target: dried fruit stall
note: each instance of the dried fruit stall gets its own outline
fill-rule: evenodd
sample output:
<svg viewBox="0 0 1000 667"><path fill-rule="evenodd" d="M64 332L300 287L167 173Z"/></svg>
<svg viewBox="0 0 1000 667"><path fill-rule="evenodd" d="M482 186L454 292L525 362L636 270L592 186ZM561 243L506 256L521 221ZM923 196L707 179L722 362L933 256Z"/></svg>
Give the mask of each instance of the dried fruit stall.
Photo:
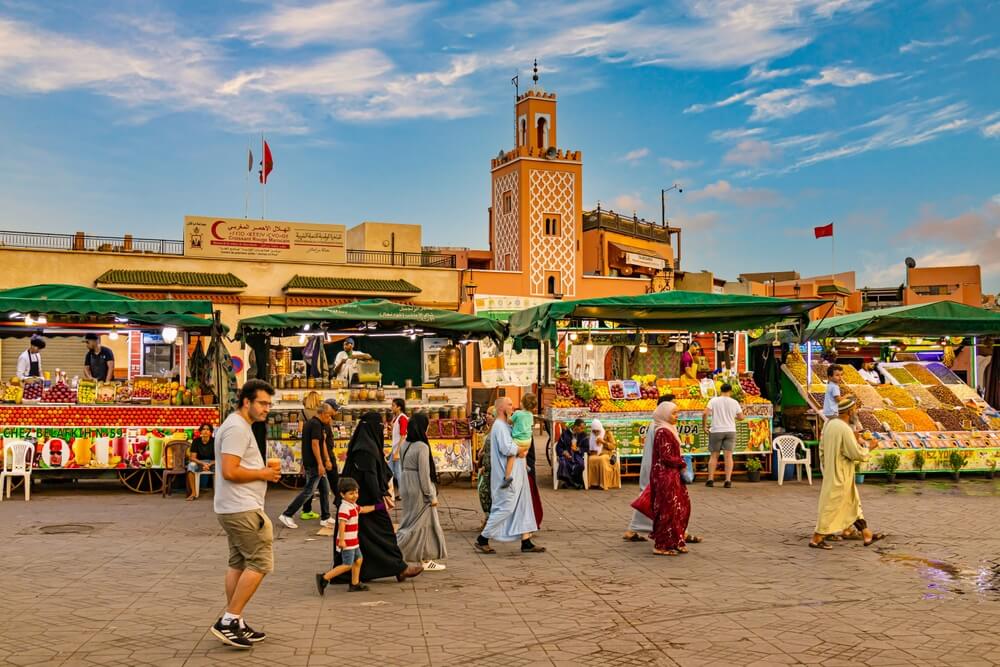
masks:
<svg viewBox="0 0 1000 667"><path fill-rule="evenodd" d="M66 372L46 371L41 377L12 377L0 383L0 432L4 445L22 441L31 445L30 454L34 480L57 476L74 478L91 477L115 477L133 491L144 493L158 492L162 486L162 468L172 464L175 453L186 454L186 447L170 447L171 442L190 442L196 429L203 423L218 424L220 416L215 397L226 392L215 382L223 375L196 353L193 365L180 350L179 380L135 375L115 382L68 378ZM0 338L13 339L39 335L45 339L81 337L89 333L118 337L155 330L171 345L181 346L188 343L200 353L201 337L222 333L214 318L211 303L203 301L139 300L100 290L60 285L39 285L0 292ZM198 334L198 342L191 342L191 334Z"/></svg>

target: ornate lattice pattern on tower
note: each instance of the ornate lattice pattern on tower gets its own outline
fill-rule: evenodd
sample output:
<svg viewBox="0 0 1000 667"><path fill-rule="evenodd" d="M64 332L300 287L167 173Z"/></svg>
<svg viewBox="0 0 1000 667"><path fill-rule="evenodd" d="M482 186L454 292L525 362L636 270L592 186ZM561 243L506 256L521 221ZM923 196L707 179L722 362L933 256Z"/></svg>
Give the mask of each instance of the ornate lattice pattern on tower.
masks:
<svg viewBox="0 0 1000 667"><path fill-rule="evenodd" d="M531 170L529 174L530 200L529 224L530 236L530 287L532 295L546 296L545 273L559 271L561 278L561 293L567 296L576 296L576 266L575 262L576 220L578 213L575 209L576 177L572 172ZM546 214L558 214L563 222L557 236L545 235L544 218Z"/></svg>
<svg viewBox="0 0 1000 667"><path fill-rule="evenodd" d="M504 269L512 271L520 271L520 241L518 187L518 176L516 170L512 170L508 173L494 179L493 203L494 219L493 243L494 253L493 261L495 269ZM510 193L509 211L504 200L507 192ZM511 258L510 264L505 266L504 259L508 254Z"/></svg>

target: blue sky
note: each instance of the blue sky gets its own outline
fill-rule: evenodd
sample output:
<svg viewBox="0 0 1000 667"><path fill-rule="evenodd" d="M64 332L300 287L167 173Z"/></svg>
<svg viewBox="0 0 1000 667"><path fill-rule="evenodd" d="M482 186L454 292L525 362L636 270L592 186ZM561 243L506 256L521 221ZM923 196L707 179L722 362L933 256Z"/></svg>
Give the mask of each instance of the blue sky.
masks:
<svg viewBox="0 0 1000 667"><path fill-rule="evenodd" d="M45 2L0 0L0 111L6 159L0 161L0 228L179 238L183 215L243 215L247 142L266 132L277 164L268 188L268 218L352 224L368 219L423 224L425 244L488 247L489 159L513 143L512 74L529 83L531 59L540 59L542 86L559 94L559 144L584 151L584 202L659 220L659 190L677 181L685 190L669 198L669 217L684 229L684 267L734 279L739 272L795 269L806 275L830 272L830 244L812 239L812 227L834 221L837 229L837 270L856 269L862 286L899 284L907 254L923 265L980 263L987 291L1000 291L1000 48L1000 3L995 1L761 0L639 2L601 0L461 2L361 0L326 2ZM253 187L250 215L261 215L260 191Z"/></svg>

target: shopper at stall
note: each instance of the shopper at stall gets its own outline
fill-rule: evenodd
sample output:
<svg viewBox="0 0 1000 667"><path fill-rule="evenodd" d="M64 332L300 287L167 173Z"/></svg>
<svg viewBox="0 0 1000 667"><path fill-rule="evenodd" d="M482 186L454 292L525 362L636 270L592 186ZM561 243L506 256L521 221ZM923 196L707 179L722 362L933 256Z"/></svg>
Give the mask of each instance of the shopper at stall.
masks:
<svg viewBox="0 0 1000 667"><path fill-rule="evenodd" d="M533 512L535 519L536 527L540 530L543 519L543 508L536 478L536 452L533 440L524 459L528 478L528 483L531 499Z"/></svg>
<svg viewBox="0 0 1000 667"><path fill-rule="evenodd" d="M203 423L189 448L188 457L188 471L186 475L187 500L192 501L196 499L197 486L199 482L197 473L211 471L215 463L215 454L214 431L213 426L208 423Z"/></svg>
<svg viewBox="0 0 1000 667"><path fill-rule="evenodd" d="M397 543L406 562L421 562L425 571L439 571L447 569L445 565L436 561L447 558L447 552L444 533L437 513L438 501L436 492L434 464L427 436L428 419L425 413L417 412L409 422L409 430L400 448L401 490L403 505L402 518L396 533Z"/></svg>
<svg viewBox="0 0 1000 667"><path fill-rule="evenodd" d="M316 491L323 484L319 498L321 513L320 518L322 527L333 527L330 514L329 499L330 493L326 476L327 465L331 465L326 443L326 424L330 423L332 410L326 403L321 403L315 407L316 414L305 425L302 432L302 465L305 475L305 483L302 490L278 517L280 522L287 528L294 529L299 526L294 522L293 516Z"/></svg>
<svg viewBox="0 0 1000 667"><path fill-rule="evenodd" d="M877 385L881 384L881 379L879 373L876 369L875 363L873 357L865 357L859 373L866 382L871 385Z"/></svg>
<svg viewBox="0 0 1000 667"><path fill-rule="evenodd" d="M563 486L567 486L577 489L583 489L583 475L585 463L584 455L580 445L586 434L586 422L581 418L577 418L571 428L563 428L555 448L557 459L557 478ZM583 446L589 446L588 442Z"/></svg>
<svg viewBox="0 0 1000 667"><path fill-rule="evenodd" d="M401 398L394 398L391 407L392 412L391 449L389 457L389 464L392 472L396 495L400 498L403 494L402 489L403 480L401 472L400 457L400 451L402 444L406 439L409 419L406 413L405 401Z"/></svg>
<svg viewBox="0 0 1000 667"><path fill-rule="evenodd" d="M88 351L85 356L84 365L85 378L100 381L112 381L114 376L114 356L111 350L100 343L100 338L97 334L89 333L85 335L85 340Z"/></svg>
<svg viewBox="0 0 1000 667"><path fill-rule="evenodd" d="M654 448L650 478L653 528L651 536L654 542L654 554L675 556L680 553L687 553L686 540L691 508L689 496L681 478L681 472L686 466L680 450L680 440L676 429L677 407L675 403L663 402L653 412Z"/></svg>
<svg viewBox="0 0 1000 667"><path fill-rule="evenodd" d="M333 509L338 508L340 497L337 491L339 487L339 474L335 464L334 443L335 438L332 429L332 421L336 418L339 406L334 399L328 399L324 401L319 393L314 391L309 393L303 401L303 413L306 422L317 414L317 409L320 403L325 403L329 408L328 418L322 419L324 426L324 445L321 450L324 456L325 475L321 476L317 489L318 494L329 498L332 492L334 496ZM333 528L336 522L332 517L324 520L320 514L314 512L312 508L313 496L309 496L302 506L300 518L304 520L320 519L322 527Z"/></svg>
<svg viewBox="0 0 1000 667"><path fill-rule="evenodd" d="M40 353L46 346L45 340L39 336L32 336L30 340L28 348L19 355L16 367L16 376L22 379L28 377L42 377L41 362L41 357Z"/></svg>
<svg viewBox="0 0 1000 667"><path fill-rule="evenodd" d="M884 533L873 533L864 518L856 482L856 464L868 458L868 449L859 444L852 428L856 403L855 397L845 397L838 402L838 416L825 424L820 440L820 453L824 462L824 473L818 509L818 520L808 547L828 550L833 547L825 540L828 535L840 535L853 526L862 533L865 547L885 537Z"/></svg>
<svg viewBox="0 0 1000 667"><path fill-rule="evenodd" d="M509 421L513 410L513 403L509 397L501 397L495 402L496 418L489 435L491 460L491 493L492 501L490 515L485 526L474 545L477 550L485 554L495 553L495 549L489 543L490 538L505 542L521 540L521 551L525 553L544 553L545 548L534 544L531 538L537 527L528 478L527 465L522 461L528 454L518 449L513 440ZM512 455L519 455L522 460L515 465L513 482L508 488L501 488L502 477L499 471L503 471L506 457Z"/></svg>
<svg viewBox="0 0 1000 667"><path fill-rule="evenodd" d="M496 413L493 405L485 413L485 429L483 434L482 447L479 455L477 487L478 496L481 508L484 515L481 529L484 528L489 518L492 506L491 481L491 459L490 436Z"/></svg>
<svg viewBox="0 0 1000 667"><path fill-rule="evenodd" d="M279 467L265 466L251 428L252 423L266 421L275 391L267 382L254 379L246 382L237 395L237 410L231 413L217 431L215 442L215 458L218 463L215 477L214 510L228 540L229 558L225 584L227 603L225 614L211 627L212 633L225 644L239 648L251 648L252 644L266 638L266 634L252 629L243 619L243 611L264 578L273 568L273 527L264 509L267 482L277 482L281 475Z"/></svg>
<svg viewBox="0 0 1000 667"><path fill-rule="evenodd" d="M591 424L591 432L589 444L589 454L587 460L587 471L589 487L595 487L605 490L621 487L620 469L617 464L617 443L612 433L606 431L599 419L594 419Z"/></svg>
<svg viewBox="0 0 1000 667"><path fill-rule="evenodd" d="M652 421L646 429L639 475L639 490L641 494L649 484L654 445L655 428ZM643 542L647 540L641 533L652 533L653 527L651 519L637 510L633 510L633 514L628 528L623 536L624 540L632 542ZM673 401L675 397L671 394L667 394L658 398L657 405Z"/></svg>
<svg viewBox="0 0 1000 667"><path fill-rule="evenodd" d="M827 419L834 419L838 417L838 403L841 397L843 380L843 367L837 364L833 364L827 368L828 380L824 397L823 414Z"/></svg>
<svg viewBox="0 0 1000 667"><path fill-rule="evenodd" d="M358 531L359 545L364 557L361 573L361 581L368 581L394 576L399 582L418 575L424 570L420 565L408 566L402 557L388 512L393 508L393 499L388 495L391 472L386 464L384 452L384 429L381 415L375 412L367 412L362 416L351 438L342 475L356 480L359 485L358 505L375 505L376 510L360 517ZM334 564L340 565L340 555L335 553Z"/></svg>
<svg viewBox="0 0 1000 667"><path fill-rule="evenodd" d="M702 416L702 430L709 433L709 448L708 479L705 486L713 487L720 450L723 454L725 474L724 488L732 488L731 478L734 466L733 453L735 449L737 431L736 422L744 419L741 406L732 396L732 386L727 383L720 386L720 395L709 400ZM711 426L708 427L708 418L711 418Z"/></svg>
<svg viewBox="0 0 1000 667"><path fill-rule="evenodd" d="M333 375L338 379L350 384L353 377L357 372L357 367L356 362L359 360L369 360L373 358L365 353L354 351L355 344L353 338L347 338L343 344L343 350L337 353L334 362Z"/></svg>

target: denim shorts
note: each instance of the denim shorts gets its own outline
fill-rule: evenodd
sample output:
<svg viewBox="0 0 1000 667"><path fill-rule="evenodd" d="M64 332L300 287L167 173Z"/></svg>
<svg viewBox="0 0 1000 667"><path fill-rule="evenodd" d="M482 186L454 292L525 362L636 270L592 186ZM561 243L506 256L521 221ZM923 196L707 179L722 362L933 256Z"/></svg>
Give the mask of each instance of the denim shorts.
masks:
<svg viewBox="0 0 1000 667"><path fill-rule="evenodd" d="M359 547L355 547L341 550L340 555L341 553L342 564L348 566L352 565L357 561L362 560L362 555Z"/></svg>
<svg viewBox="0 0 1000 667"><path fill-rule="evenodd" d="M717 453L721 451L734 452L736 441L736 432L727 432L713 433L709 432L709 453Z"/></svg>

